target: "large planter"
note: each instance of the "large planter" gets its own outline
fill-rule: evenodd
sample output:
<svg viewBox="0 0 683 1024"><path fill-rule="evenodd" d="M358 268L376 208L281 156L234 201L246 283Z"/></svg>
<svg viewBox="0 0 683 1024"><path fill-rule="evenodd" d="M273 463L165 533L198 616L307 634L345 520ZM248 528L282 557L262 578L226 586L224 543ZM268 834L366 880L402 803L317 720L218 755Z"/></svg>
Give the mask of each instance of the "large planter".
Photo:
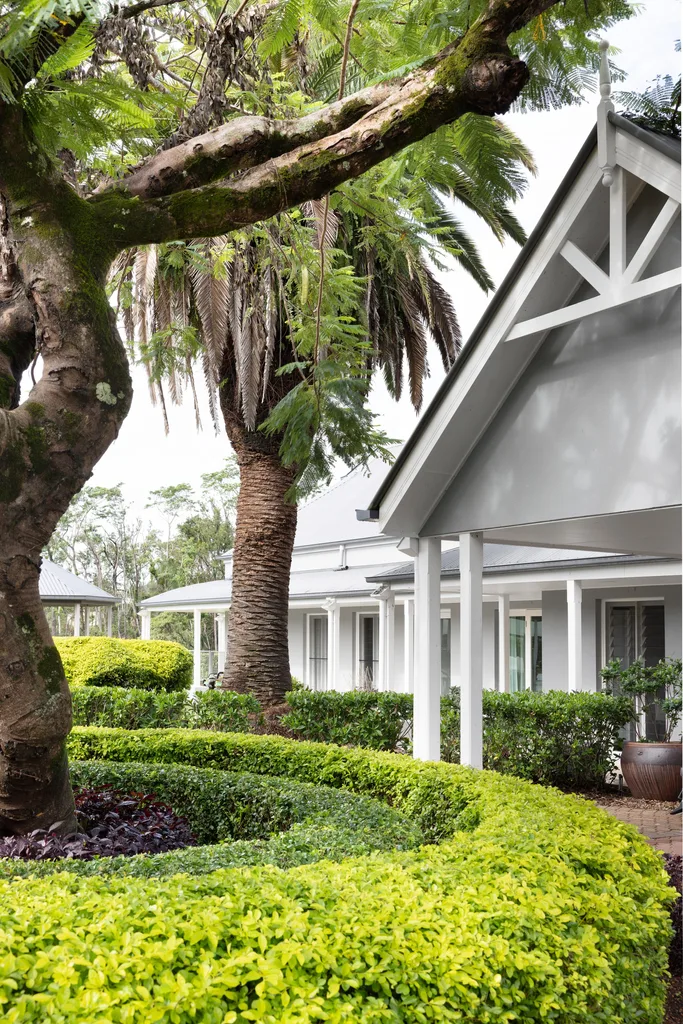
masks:
<svg viewBox="0 0 683 1024"><path fill-rule="evenodd" d="M632 795L636 798L669 801L676 800L681 790L682 742L661 743L651 742L626 742L621 755L621 766L624 779Z"/></svg>

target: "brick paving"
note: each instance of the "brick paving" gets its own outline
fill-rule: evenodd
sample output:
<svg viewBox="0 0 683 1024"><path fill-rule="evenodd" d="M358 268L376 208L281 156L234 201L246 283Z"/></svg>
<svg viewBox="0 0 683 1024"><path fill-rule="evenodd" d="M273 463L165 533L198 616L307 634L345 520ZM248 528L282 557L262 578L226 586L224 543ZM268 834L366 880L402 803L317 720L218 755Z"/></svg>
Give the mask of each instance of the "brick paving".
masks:
<svg viewBox="0 0 683 1024"><path fill-rule="evenodd" d="M636 806L629 806L628 797L622 800L605 802L597 801L599 806L622 821L632 824L647 838L650 845L665 853L682 855L683 839L682 840L683 815L671 815L670 811L675 805L668 806L660 804L651 807L643 806L644 801L636 801Z"/></svg>

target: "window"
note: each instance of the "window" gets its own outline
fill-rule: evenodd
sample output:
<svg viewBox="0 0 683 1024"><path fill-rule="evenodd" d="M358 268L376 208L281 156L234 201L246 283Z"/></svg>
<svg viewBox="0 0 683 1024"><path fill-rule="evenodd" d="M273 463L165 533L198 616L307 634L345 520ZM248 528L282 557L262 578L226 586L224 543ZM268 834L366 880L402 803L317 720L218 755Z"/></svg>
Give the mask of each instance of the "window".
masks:
<svg viewBox="0 0 683 1024"><path fill-rule="evenodd" d="M510 672L509 688L512 693L528 689L538 692L542 692L542 616L533 612L522 612L509 616Z"/></svg>
<svg viewBox="0 0 683 1024"><path fill-rule="evenodd" d="M358 619L358 659L357 686L361 689L372 689L377 680L379 661L379 616L370 614L359 614Z"/></svg>
<svg viewBox="0 0 683 1024"><path fill-rule="evenodd" d="M310 615L308 618L309 632L308 686L314 690L325 690L327 686L328 672L328 621L327 616Z"/></svg>
<svg viewBox="0 0 683 1024"><path fill-rule="evenodd" d="M664 605L641 602L607 604L606 614L606 660L618 659L624 668L641 658L648 667L654 666L665 657ZM664 717L657 705L648 712L646 723L646 738L652 742L662 733L665 726Z"/></svg>
<svg viewBox="0 0 683 1024"><path fill-rule="evenodd" d="M451 684L451 618L441 618L441 691L442 695L449 695Z"/></svg>

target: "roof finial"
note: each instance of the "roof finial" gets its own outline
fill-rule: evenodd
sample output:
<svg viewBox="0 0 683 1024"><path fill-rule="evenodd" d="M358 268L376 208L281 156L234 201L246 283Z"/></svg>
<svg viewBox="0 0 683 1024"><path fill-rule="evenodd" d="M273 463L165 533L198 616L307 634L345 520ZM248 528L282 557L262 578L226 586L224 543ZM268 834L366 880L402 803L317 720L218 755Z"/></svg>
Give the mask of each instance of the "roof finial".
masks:
<svg viewBox="0 0 683 1024"><path fill-rule="evenodd" d="M605 39L599 41L600 59L599 82L600 100L598 107L598 152L602 175L602 184L607 187L611 186L614 179L613 172L616 160L612 136L613 132L608 122L608 114L614 111L614 105L611 99L611 74L607 55L610 43Z"/></svg>

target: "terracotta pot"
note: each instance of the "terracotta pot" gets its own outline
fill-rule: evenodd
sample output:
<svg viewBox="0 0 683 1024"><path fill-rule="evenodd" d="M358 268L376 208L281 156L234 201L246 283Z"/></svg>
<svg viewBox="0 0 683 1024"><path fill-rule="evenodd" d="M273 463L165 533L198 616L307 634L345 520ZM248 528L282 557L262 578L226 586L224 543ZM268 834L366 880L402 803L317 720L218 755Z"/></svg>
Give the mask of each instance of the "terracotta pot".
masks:
<svg viewBox="0 0 683 1024"><path fill-rule="evenodd" d="M662 743L652 742L625 742L621 757L621 766L624 779L632 795L637 798L667 801L673 801L677 799L682 787L681 769L683 748L681 742Z"/></svg>

